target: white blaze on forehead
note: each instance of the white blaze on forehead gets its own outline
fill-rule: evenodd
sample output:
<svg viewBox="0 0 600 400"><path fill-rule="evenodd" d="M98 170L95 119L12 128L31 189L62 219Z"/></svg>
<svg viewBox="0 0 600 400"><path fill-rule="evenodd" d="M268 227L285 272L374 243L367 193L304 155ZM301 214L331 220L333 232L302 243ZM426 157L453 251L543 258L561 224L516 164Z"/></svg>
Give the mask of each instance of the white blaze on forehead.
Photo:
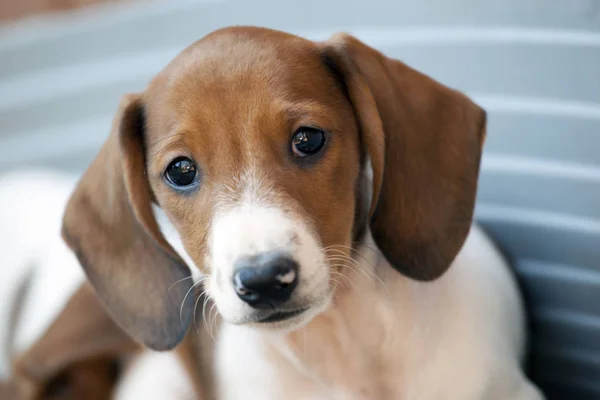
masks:
<svg viewBox="0 0 600 400"><path fill-rule="evenodd" d="M208 264L212 266L232 265L238 258L276 250L286 250L291 251L290 245L295 233L297 222L283 210L284 204L266 182L261 173L255 168L249 168L228 186L226 191L219 199L211 227L211 232L209 241L210 257Z"/></svg>
<svg viewBox="0 0 600 400"><path fill-rule="evenodd" d="M212 254L212 262L213 266L233 265L238 258L269 252L275 250L291 250L292 239L294 230L294 221L277 208L254 203L243 203L238 206L216 215L212 227L209 247Z"/></svg>
<svg viewBox="0 0 600 400"><path fill-rule="evenodd" d="M305 215L291 210L301 209L302 204L290 205L290 201L277 192L276 187L267 186L257 173L247 172L229 187L218 197L210 230L206 264L212 271L213 278L208 283L208 292L215 300L222 315L230 321L242 320L250 308L239 299L233 288L232 279L237 261L252 256L275 251L288 254L298 265L299 282L295 292L296 299L304 299L309 307L326 297L325 293L328 289L328 273L320 241L311 228L311 224ZM294 272L277 277L283 283L292 283L296 277Z"/></svg>
<svg viewBox="0 0 600 400"><path fill-rule="evenodd" d="M208 257L207 264L211 270L212 280L208 282L207 288L209 295L214 298L222 315L232 319L243 318L244 311L248 306L240 300L233 288L232 279L238 260L251 256L274 251L286 252L300 264L303 257L303 251L297 247L294 233L297 229L295 222L282 211L272 206L249 201L246 200L227 208L216 214L211 225L211 232L209 236Z"/></svg>

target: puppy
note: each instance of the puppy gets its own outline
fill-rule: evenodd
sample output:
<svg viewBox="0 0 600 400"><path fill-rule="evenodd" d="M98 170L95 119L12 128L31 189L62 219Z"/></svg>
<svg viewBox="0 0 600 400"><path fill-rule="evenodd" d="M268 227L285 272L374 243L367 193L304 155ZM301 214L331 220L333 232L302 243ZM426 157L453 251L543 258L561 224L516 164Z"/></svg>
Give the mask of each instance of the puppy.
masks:
<svg viewBox="0 0 600 400"><path fill-rule="evenodd" d="M135 339L156 351L174 348L201 314L204 318L195 366L211 370L205 382L218 399L541 399L541 394L526 378L520 366L524 343L523 316L520 299L505 262L479 229L471 227L481 152L485 136L485 112L467 97L374 50L351 36L340 34L321 44L276 31L251 27L234 27L213 32L182 52L141 93L125 96L119 109L110 136L71 197L64 217L63 236L79 259L92 285L115 320ZM203 286L206 299L192 295L197 286ZM201 337L214 336L213 346Z"/></svg>

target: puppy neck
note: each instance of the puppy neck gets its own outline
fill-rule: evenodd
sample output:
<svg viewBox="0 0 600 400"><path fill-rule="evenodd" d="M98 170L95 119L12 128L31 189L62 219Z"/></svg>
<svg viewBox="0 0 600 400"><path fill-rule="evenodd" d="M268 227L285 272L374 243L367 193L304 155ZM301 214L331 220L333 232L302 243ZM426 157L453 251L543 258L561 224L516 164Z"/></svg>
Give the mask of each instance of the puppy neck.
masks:
<svg viewBox="0 0 600 400"><path fill-rule="evenodd" d="M328 308L304 326L275 340L271 337L265 337L263 343L272 349L272 355L280 366L287 365L291 373L300 373L310 382L327 390L337 387L345 387L368 394L365 398L387 398L382 392L379 375L384 373L390 361L385 349L397 348L398 328L396 324L398 311L394 306L397 300L390 295L393 286L397 290L398 280L387 282L399 274L391 268L375 245L368 230L363 241L353 253L352 257L354 261L351 266L340 271L344 276L332 275L338 281L333 300Z"/></svg>

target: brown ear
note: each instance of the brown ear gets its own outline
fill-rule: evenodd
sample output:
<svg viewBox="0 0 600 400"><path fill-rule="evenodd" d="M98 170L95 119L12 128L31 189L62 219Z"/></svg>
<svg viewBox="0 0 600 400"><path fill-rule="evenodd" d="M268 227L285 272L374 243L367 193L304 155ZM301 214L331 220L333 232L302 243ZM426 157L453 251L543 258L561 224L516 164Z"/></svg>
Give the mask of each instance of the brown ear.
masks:
<svg viewBox="0 0 600 400"><path fill-rule="evenodd" d="M140 346L129 337L110 317L89 284L84 284L71 298L65 307L40 339L24 353L18 355L14 362L14 375L12 380L4 385L4 390L15 400L19 399L82 398L92 399L109 398L116 384L118 375L117 362L139 350ZM4 398L0 389L0 399Z"/></svg>
<svg viewBox="0 0 600 400"><path fill-rule="evenodd" d="M186 296L192 284L189 269L161 234L151 208L152 194L145 170L144 131L144 110L140 96L130 95L124 98L115 117L111 134L98 155L82 178L68 203L63 222L63 235L67 243L76 254L95 290L114 318L132 337L154 350L165 350L173 348L182 340L190 324L192 316L193 296Z"/></svg>
<svg viewBox="0 0 600 400"><path fill-rule="evenodd" d="M472 222L480 159L485 127L485 112L465 96L440 84L400 62L389 58L349 35L339 34L322 45L325 58L342 78L360 124L361 139L371 161L373 170L373 196L370 211L370 227L375 241L392 266L407 276L419 280L433 280L445 272L464 243Z"/></svg>

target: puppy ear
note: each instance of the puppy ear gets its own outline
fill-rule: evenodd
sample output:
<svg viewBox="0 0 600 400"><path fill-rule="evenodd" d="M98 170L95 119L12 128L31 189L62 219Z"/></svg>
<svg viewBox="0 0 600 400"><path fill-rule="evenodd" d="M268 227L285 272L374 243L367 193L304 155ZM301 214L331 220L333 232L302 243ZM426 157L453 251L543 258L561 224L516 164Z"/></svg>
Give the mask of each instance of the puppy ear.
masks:
<svg viewBox="0 0 600 400"><path fill-rule="evenodd" d="M480 159L485 129L485 112L465 96L440 84L396 60L391 59L350 36L341 33L323 44L323 53L327 62L342 79L357 116L360 127L362 142L371 160L373 171L373 192L370 210L370 226L374 240L393 267L410 278L418 280L433 280L445 272L464 243L472 222Z"/></svg>
<svg viewBox="0 0 600 400"><path fill-rule="evenodd" d="M76 254L95 290L114 318L132 337L154 350L168 350L177 345L185 335L192 317L193 296L187 296L192 284L189 269L161 234L151 207L153 195L145 172L144 123L144 110L141 98L136 95L129 95L123 99L113 123L112 132L97 157L83 176L68 203L63 222L63 236L67 243Z"/></svg>

